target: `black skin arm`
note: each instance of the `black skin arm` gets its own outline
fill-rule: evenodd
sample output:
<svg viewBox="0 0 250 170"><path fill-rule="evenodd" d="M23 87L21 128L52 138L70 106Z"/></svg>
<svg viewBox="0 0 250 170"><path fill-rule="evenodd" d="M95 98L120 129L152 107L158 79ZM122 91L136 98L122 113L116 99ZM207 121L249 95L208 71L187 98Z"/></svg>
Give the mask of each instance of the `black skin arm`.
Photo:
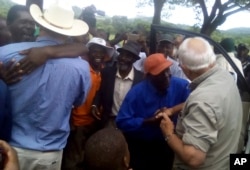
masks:
<svg viewBox="0 0 250 170"><path fill-rule="evenodd" d="M22 70L24 74L28 74L34 70L38 67L44 64L49 59L57 59L66 57L70 58L74 58L80 56L86 56L88 52L88 49L83 44L79 43L70 43L72 44L67 44L51 46L39 47L31 48L27 50L22 51L19 53L26 56L23 59L19 61L20 65L20 69Z"/></svg>

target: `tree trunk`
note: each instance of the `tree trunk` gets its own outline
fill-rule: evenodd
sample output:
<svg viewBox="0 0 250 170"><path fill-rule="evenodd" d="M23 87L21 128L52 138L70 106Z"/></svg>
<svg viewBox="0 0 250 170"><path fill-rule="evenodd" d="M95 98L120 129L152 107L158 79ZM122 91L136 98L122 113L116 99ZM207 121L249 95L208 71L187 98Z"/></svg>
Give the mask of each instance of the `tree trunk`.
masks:
<svg viewBox="0 0 250 170"><path fill-rule="evenodd" d="M207 18L206 21L205 19L201 28L200 33L210 36L217 28L217 27L221 25L225 22L226 18L226 16L222 15L218 15L212 20L214 21L210 22L212 19Z"/></svg>
<svg viewBox="0 0 250 170"><path fill-rule="evenodd" d="M161 13L163 6L166 1L167 0L154 0L154 14L152 24L160 24L161 22Z"/></svg>
<svg viewBox="0 0 250 170"><path fill-rule="evenodd" d="M26 0L26 6L29 7L30 7L31 4L36 4L41 8L39 9L43 9L43 0Z"/></svg>

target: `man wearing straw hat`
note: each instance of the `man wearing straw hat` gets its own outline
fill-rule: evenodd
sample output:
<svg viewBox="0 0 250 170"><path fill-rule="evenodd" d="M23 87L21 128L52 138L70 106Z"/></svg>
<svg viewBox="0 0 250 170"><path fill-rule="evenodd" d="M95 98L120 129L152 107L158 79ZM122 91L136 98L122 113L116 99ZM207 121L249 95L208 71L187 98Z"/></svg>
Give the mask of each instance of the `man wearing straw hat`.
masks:
<svg viewBox="0 0 250 170"><path fill-rule="evenodd" d="M42 169L46 169L61 170L61 161L64 147L65 147L70 128L69 123L70 112L73 106L78 106L84 102L90 86L90 78L89 67L87 62L78 57L73 59L66 58L54 60L48 60L45 64L29 74L24 76L21 81L9 87L11 93L13 121L12 134L11 139L9 143L15 148L18 154L21 169L25 170ZM67 5L56 4L49 8L43 13L37 5L31 5L30 12L35 21L41 26L40 35L35 42L28 42L13 44L0 48L0 61L5 63L13 59L17 61L23 58L19 51L35 47L40 47L44 46L62 44L66 42L69 36L78 36L87 33L88 29L87 24L79 20L75 20L73 11Z"/></svg>

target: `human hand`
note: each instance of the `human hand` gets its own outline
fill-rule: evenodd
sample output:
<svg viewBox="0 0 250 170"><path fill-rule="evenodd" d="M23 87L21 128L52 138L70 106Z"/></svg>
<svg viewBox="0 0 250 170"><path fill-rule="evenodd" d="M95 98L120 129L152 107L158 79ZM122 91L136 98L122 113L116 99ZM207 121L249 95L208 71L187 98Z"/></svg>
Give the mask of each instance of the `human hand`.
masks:
<svg viewBox="0 0 250 170"><path fill-rule="evenodd" d="M156 117L156 115L153 116L149 118L144 119L144 124L155 124L159 125L161 120L161 117Z"/></svg>
<svg viewBox="0 0 250 170"><path fill-rule="evenodd" d="M20 68L20 64L15 62L14 58L13 60L10 61L5 65L4 66L2 62L0 62L0 79L2 79L6 84L10 85L16 83L21 80L23 73L23 72Z"/></svg>
<svg viewBox="0 0 250 170"><path fill-rule="evenodd" d="M169 117L166 112L162 112L157 115L162 118L161 120L160 127L164 136L168 136L174 133L174 124Z"/></svg>
<svg viewBox="0 0 250 170"><path fill-rule="evenodd" d="M27 50L25 50L18 52L22 55L26 55L25 56L22 60L19 61L20 65L20 67L23 71L23 73L28 74L30 73L37 68L42 65L47 61L49 57L48 54L50 52L48 52L46 47L34 47L36 48L31 48Z"/></svg>
<svg viewBox="0 0 250 170"><path fill-rule="evenodd" d="M162 117L163 114L165 114L170 117L174 114L174 112L173 108L170 108L164 107L160 109L158 109L155 113L156 117L159 118L157 117Z"/></svg>
<svg viewBox="0 0 250 170"><path fill-rule="evenodd" d="M2 148L4 157L5 157L4 162L4 167L3 165L4 170L19 170L19 164L17 154L15 150L6 142L2 140L0 140L0 148Z"/></svg>
<svg viewBox="0 0 250 170"><path fill-rule="evenodd" d="M101 120L101 112L100 114L99 110L96 105L92 105L91 108L90 113L91 111L91 114L95 119L100 120Z"/></svg>

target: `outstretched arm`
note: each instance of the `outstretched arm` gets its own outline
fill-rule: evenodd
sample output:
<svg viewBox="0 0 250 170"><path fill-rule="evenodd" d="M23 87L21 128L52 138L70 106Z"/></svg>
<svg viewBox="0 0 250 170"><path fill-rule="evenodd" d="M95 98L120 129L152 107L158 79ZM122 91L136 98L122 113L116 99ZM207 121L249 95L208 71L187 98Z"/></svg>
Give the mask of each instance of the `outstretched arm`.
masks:
<svg viewBox="0 0 250 170"><path fill-rule="evenodd" d="M51 46L39 47L32 48L27 50L21 51L20 54L26 55L23 59L19 61L20 65L20 69L25 73L29 73L31 72L38 67L42 65L49 59L54 59L63 58L65 57L72 58L80 56L84 56L88 53L88 49L83 44L79 43L73 43L71 44L67 44Z"/></svg>

